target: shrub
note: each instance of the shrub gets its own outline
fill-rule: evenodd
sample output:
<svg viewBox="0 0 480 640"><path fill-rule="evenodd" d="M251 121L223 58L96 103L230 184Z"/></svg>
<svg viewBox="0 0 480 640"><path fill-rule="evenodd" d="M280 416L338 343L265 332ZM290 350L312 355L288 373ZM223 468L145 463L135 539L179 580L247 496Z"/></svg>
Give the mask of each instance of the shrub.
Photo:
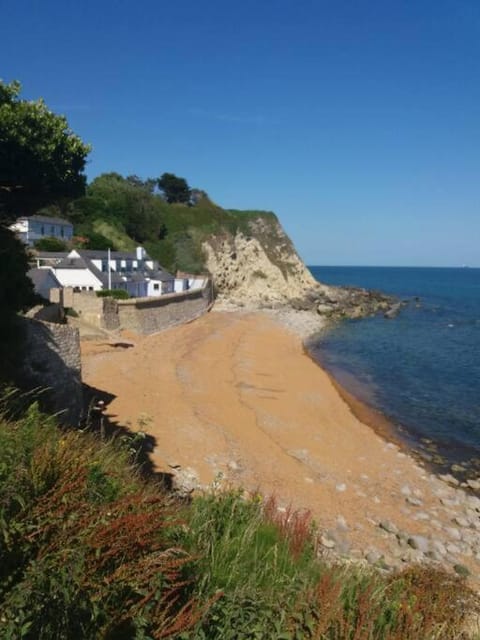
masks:
<svg viewBox="0 0 480 640"><path fill-rule="evenodd" d="M92 435L79 432L62 432L33 405L21 420L7 424L3 419L0 424L0 616L2 622L2 638L50 639L55 638L160 638L169 637L188 628L200 617L201 610L195 600L190 597L191 584L184 574L193 557L173 542L175 530L180 526L173 501L154 486L145 485L136 475L122 446L115 440L104 444Z"/></svg>
<svg viewBox="0 0 480 640"><path fill-rule="evenodd" d="M106 289L104 290L100 290L96 292L97 297L111 297L115 299L122 300L131 298L127 291L123 289L116 289L110 290Z"/></svg>
<svg viewBox="0 0 480 640"><path fill-rule="evenodd" d="M275 499L246 498L241 490L213 491L194 498L190 504L177 503L154 483L141 480L131 459L136 447L121 437L104 442L88 432L59 430L53 419L41 414L34 403L20 418L21 402L11 409L9 422L5 416L6 400L0 399L0 603L1 637L8 640L66 638L110 640L163 638L189 640L447 640L472 638L461 630L469 616L479 613L478 599L461 578L430 567L415 566L395 575L382 575L372 569L329 565L318 556L315 527L308 512L279 510ZM11 391L6 399L11 407Z"/></svg>
<svg viewBox="0 0 480 640"><path fill-rule="evenodd" d="M54 237L45 237L36 241L34 245L36 249L40 251L53 252L63 252L69 250L66 242L58 238Z"/></svg>

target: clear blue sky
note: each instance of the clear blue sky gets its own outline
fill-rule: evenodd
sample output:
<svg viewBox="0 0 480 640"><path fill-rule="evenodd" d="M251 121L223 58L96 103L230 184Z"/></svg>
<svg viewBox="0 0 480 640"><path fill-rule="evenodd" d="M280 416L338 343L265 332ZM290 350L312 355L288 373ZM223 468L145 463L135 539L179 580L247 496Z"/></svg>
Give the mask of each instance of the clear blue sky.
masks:
<svg viewBox="0 0 480 640"><path fill-rule="evenodd" d="M190 185L205 189L215 201L225 207L275 210L307 264L438 265L480 264L480 0L181 0L166 2L162 0L3 0L0 45L0 78L21 80L26 99L42 96L51 108L66 115L74 131L93 145L88 166L89 180L106 170L149 177L171 171L187 179Z"/></svg>

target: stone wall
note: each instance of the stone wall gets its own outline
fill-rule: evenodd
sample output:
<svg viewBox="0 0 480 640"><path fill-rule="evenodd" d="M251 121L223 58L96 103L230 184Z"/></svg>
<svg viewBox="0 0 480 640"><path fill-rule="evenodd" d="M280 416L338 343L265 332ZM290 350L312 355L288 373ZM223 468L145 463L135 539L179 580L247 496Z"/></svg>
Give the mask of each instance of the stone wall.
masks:
<svg viewBox="0 0 480 640"><path fill-rule="evenodd" d="M123 329L128 329L143 334L152 334L167 328L190 321L200 316L207 311L212 301L211 285L209 282L204 288L175 294L168 294L154 298L140 298L116 301L118 312L118 324ZM111 309L109 314L114 317ZM105 325L108 329L112 327Z"/></svg>
<svg viewBox="0 0 480 640"><path fill-rule="evenodd" d="M53 412L59 412L59 421L66 424L78 425L83 411L83 396L81 374L80 343L78 330L67 325L55 324L28 318L20 318L24 336L23 349L23 364L20 374L22 383L31 388L37 388L46 392L40 396L46 398L47 408Z"/></svg>
<svg viewBox="0 0 480 640"><path fill-rule="evenodd" d="M65 315L63 306L57 303L53 303L48 305L37 305L26 312L26 317L47 322L56 323L65 323Z"/></svg>
<svg viewBox="0 0 480 640"><path fill-rule="evenodd" d="M83 321L98 328L110 330L129 329L142 334L151 334L162 330L168 327L187 322L205 313L212 301L212 287L209 280L204 287L179 293L166 294L157 297L134 298L126 300L117 300L107 297L99 297L93 292L76 292L69 288L65 288L63 296L65 307L72 307Z"/></svg>
<svg viewBox="0 0 480 640"><path fill-rule="evenodd" d="M65 288L64 299L64 303L65 307L70 307L74 309L82 320L87 323L100 328L104 327L103 320L103 298L97 297L95 291L89 292L76 292L69 288Z"/></svg>

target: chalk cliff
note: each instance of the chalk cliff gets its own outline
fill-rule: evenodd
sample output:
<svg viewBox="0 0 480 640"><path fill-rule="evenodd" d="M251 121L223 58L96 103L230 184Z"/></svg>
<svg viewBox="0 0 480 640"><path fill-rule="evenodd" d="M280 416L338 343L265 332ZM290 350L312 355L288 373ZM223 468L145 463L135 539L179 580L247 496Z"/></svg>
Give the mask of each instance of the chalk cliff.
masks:
<svg viewBox="0 0 480 640"><path fill-rule="evenodd" d="M218 296L240 306L275 307L287 305L301 310L316 310L320 315L332 317L360 317L390 308L392 301L388 297L362 289L327 286L316 281L299 256L292 242L274 216L263 217L260 213L257 218L249 219L247 228L240 231L211 236L203 242L202 247L205 257L205 267L213 277Z"/></svg>
<svg viewBox="0 0 480 640"><path fill-rule="evenodd" d="M234 302L263 305L284 304L303 297L321 289L298 255L292 243L277 220L260 217L248 222L248 231L238 231L235 235L227 233L211 237L202 244L206 259L205 266L213 276L218 293Z"/></svg>

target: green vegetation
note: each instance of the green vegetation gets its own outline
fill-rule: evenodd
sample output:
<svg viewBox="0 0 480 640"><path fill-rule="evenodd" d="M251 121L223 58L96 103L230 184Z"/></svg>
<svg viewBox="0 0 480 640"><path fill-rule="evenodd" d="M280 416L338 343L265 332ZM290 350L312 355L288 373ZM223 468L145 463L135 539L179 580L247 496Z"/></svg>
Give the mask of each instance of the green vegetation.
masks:
<svg viewBox="0 0 480 640"><path fill-rule="evenodd" d="M0 225L0 364L0 383L11 381L15 376L22 343L20 327L16 321L16 312L23 311L35 304L36 299L34 293L32 281L26 275L29 268L27 254L23 245L8 229Z"/></svg>
<svg viewBox="0 0 480 640"><path fill-rule="evenodd" d="M22 343L20 330L16 322L16 314L32 305L34 301L32 283L26 274L29 267L26 249L6 226L20 215L27 215L35 212L42 207L56 202L60 204L83 194L86 181L83 171L89 148L70 130L64 117L56 115L49 110L42 100L28 101L19 99L20 85L17 81L7 84L0 80L0 310L0 360L2 364L0 371L0 381L7 381L15 377Z"/></svg>
<svg viewBox="0 0 480 640"><path fill-rule="evenodd" d="M35 242L35 249L42 251L51 252L58 252L67 251L68 248L66 243L60 239L53 237L45 237Z"/></svg>
<svg viewBox="0 0 480 640"><path fill-rule="evenodd" d="M211 236L223 237L241 231L247 236L252 236L252 225L261 218L263 222L262 231L267 237L277 219L274 214L269 212L225 210L213 203L203 191L190 189L186 181L171 174L163 174L161 179L142 180L136 176L123 177L115 172L98 176L87 188L85 197L75 200L63 213L74 223L76 235L86 239L85 247L100 248L107 246L120 250L132 250L137 244L142 244L153 258L158 260L164 267L173 272L179 269L186 272L199 273L205 270L205 258L202 251L202 243ZM161 185L165 195L156 190L156 184Z"/></svg>
<svg viewBox="0 0 480 640"><path fill-rule="evenodd" d="M0 80L0 223L12 221L20 214L26 215L34 212L43 206L81 196L85 190L86 178L83 172L90 147L86 145L71 131L65 118L50 111L42 100L28 101L19 99L21 87L17 81L7 84Z"/></svg>
<svg viewBox="0 0 480 640"><path fill-rule="evenodd" d="M188 504L177 502L155 482L142 480L134 463L136 447L131 439L119 436L105 443L89 432L61 430L34 405L17 418L7 417L5 407L0 418L0 613L3 639L48 640L55 638L218 640L451 640L459 637L466 617L479 609L477 599L461 578L418 566L396 575L381 575L372 570L327 565L317 555L314 526L307 513L279 512L273 499L265 502L258 496L246 497L239 491L217 491L196 497Z"/></svg>
<svg viewBox="0 0 480 640"><path fill-rule="evenodd" d="M158 186L163 193L165 198L168 203L183 203L188 204L190 201L191 191L186 180L170 173L164 173L158 181Z"/></svg>
<svg viewBox="0 0 480 640"><path fill-rule="evenodd" d="M113 289L111 290L107 289L96 291L97 297L111 297L118 300L122 300L129 299L129 295L128 292L122 289Z"/></svg>

